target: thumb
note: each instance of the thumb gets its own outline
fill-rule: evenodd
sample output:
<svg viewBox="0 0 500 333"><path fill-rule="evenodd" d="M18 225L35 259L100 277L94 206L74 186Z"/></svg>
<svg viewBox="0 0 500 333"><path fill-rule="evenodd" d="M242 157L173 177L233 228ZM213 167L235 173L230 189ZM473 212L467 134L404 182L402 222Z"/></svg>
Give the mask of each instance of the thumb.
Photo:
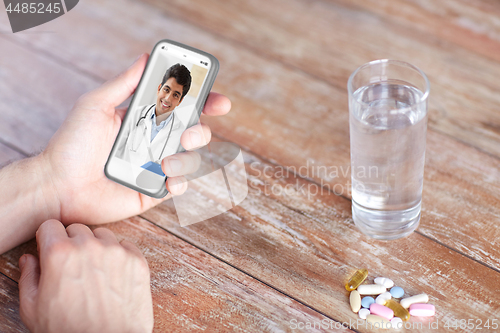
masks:
<svg viewBox="0 0 500 333"><path fill-rule="evenodd" d="M21 271L21 276L19 281L20 305L20 312L21 318L28 328L32 328L36 318L35 307L35 302L38 291L38 286L40 275L40 271L39 260L31 254L25 254L19 259L19 264Z"/></svg>
<svg viewBox="0 0 500 333"><path fill-rule="evenodd" d="M80 106L91 109L110 110L114 113L114 108L120 104L134 93L137 86L144 71L149 55L145 53L140 55L132 65L128 69L112 79L106 82L98 88L84 95L79 102Z"/></svg>

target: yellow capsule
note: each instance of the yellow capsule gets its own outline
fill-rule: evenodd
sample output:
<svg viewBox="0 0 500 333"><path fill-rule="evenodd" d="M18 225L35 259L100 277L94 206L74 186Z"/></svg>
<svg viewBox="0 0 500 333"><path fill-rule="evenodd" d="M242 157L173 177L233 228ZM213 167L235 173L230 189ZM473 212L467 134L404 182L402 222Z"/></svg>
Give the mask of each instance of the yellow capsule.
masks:
<svg viewBox="0 0 500 333"><path fill-rule="evenodd" d="M346 284L345 287L347 291L351 291L355 289L367 278L368 274L368 270L366 269L360 269L355 272Z"/></svg>
<svg viewBox="0 0 500 333"><path fill-rule="evenodd" d="M385 306L389 308L394 311L394 316L398 317L405 321L409 320L410 316L410 314L407 309L404 308L401 304L396 301L392 299L386 301Z"/></svg>

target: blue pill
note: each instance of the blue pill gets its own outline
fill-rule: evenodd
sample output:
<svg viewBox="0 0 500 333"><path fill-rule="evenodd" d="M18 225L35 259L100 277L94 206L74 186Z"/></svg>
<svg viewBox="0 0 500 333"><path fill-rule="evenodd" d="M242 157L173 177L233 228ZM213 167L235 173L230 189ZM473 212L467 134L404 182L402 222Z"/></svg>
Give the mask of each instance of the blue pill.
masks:
<svg viewBox="0 0 500 333"><path fill-rule="evenodd" d="M392 297L396 298L400 298L404 295L404 291L403 288L396 286L390 289L390 294L391 292Z"/></svg>
<svg viewBox="0 0 500 333"><path fill-rule="evenodd" d="M361 304L363 308L369 308L372 303L375 303L375 301L373 297L367 296L362 299Z"/></svg>

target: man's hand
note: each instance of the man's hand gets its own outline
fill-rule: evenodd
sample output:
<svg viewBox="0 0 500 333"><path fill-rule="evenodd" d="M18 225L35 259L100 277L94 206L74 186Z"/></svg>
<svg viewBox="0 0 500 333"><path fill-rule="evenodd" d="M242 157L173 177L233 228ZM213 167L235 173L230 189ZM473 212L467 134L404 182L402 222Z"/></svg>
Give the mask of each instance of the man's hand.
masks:
<svg viewBox="0 0 500 333"><path fill-rule="evenodd" d="M81 224L73 224L66 228L59 221L49 220L41 225L36 235L40 260L31 255L26 254L20 258L21 278L19 282L21 318L31 332L151 332L153 327L153 313L148 264L137 247L126 241L118 242L115 236L110 230L103 228L96 229L92 232L89 228Z"/></svg>
<svg viewBox="0 0 500 333"><path fill-rule="evenodd" d="M38 156L15 162L0 170L0 254L32 238L42 222L51 219L56 219L67 225L72 223L99 224L116 221L141 213L166 199L185 192L187 184L183 176L197 170L200 160L198 153L189 150L205 145L210 141L211 133L209 127L201 123L186 130L181 137L181 143L187 152L169 156L162 161L163 172L168 176L167 187L171 193L162 199L154 199L107 179L104 173L104 167L127 110L115 108L134 93L149 57L144 53L128 70L94 90L80 97L63 124L50 141L45 151ZM202 113L212 116L227 114L232 104L225 96L211 92Z"/></svg>
<svg viewBox="0 0 500 333"><path fill-rule="evenodd" d="M73 223L97 224L111 222L139 214L173 195L183 194L187 185L183 176L197 170L200 160L196 153L188 151L165 158L162 163L163 170L168 177L167 186L171 194L162 199L154 199L111 181L104 176L104 166L116 138L126 110L114 108L133 94L144 70L148 57L143 54L129 69L114 79L107 82L101 87L82 96L76 103L72 111L40 157L50 171L45 177L49 177L60 208L60 216L56 216L66 225ZM181 143L185 149L190 150L205 145L210 141L211 135L209 127L203 124L198 124L185 131L181 138ZM232 105L226 97L212 92L207 100L203 113L214 116L226 114Z"/></svg>

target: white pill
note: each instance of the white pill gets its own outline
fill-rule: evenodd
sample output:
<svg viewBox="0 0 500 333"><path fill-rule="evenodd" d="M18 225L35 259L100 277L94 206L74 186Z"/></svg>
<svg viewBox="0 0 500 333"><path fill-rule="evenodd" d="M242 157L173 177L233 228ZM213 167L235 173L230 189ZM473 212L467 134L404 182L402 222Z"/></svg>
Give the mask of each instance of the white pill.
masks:
<svg viewBox="0 0 500 333"><path fill-rule="evenodd" d="M386 292L386 288L384 286L376 284L368 284L364 285L360 285L357 289L360 295L378 295L383 293Z"/></svg>
<svg viewBox="0 0 500 333"><path fill-rule="evenodd" d="M369 314L366 319L369 324L367 327L371 327L383 329L387 329L391 328L391 324L390 321L384 318L377 315Z"/></svg>
<svg viewBox="0 0 500 333"><path fill-rule="evenodd" d="M405 298L403 298L400 302L401 306L402 306L407 309L408 308L409 308L411 304L418 303L427 303L429 299L427 294L423 293L425 294L421 294Z"/></svg>
<svg viewBox="0 0 500 333"><path fill-rule="evenodd" d="M376 303L381 305L385 305L386 301L390 300L392 297L391 293L386 291L378 296L377 297L375 301Z"/></svg>
<svg viewBox="0 0 500 333"><path fill-rule="evenodd" d="M374 279L375 284L383 285L386 288L391 288L394 286L394 282L390 279L383 277L378 277Z"/></svg>
<svg viewBox="0 0 500 333"><path fill-rule="evenodd" d="M435 314L435 306L431 304L421 303L415 303L410 306L409 311L411 316L423 317L427 317L434 316Z"/></svg>
<svg viewBox="0 0 500 333"><path fill-rule="evenodd" d="M350 305L353 312L356 313L360 310L361 306L361 297L358 291L357 290L353 290L350 294Z"/></svg>
<svg viewBox="0 0 500 333"><path fill-rule="evenodd" d="M370 310L366 308L363 308L358 311L359 318L362 319L366 319L369 314L370 316Z"/></svg>
<svg viewBox="0 0 500 333"><path fill-rule="evenodd" d="M392 328L399 329L401 329L403 326L403 321L402 319L398 317L395 317L390 320Z"/></svg>

